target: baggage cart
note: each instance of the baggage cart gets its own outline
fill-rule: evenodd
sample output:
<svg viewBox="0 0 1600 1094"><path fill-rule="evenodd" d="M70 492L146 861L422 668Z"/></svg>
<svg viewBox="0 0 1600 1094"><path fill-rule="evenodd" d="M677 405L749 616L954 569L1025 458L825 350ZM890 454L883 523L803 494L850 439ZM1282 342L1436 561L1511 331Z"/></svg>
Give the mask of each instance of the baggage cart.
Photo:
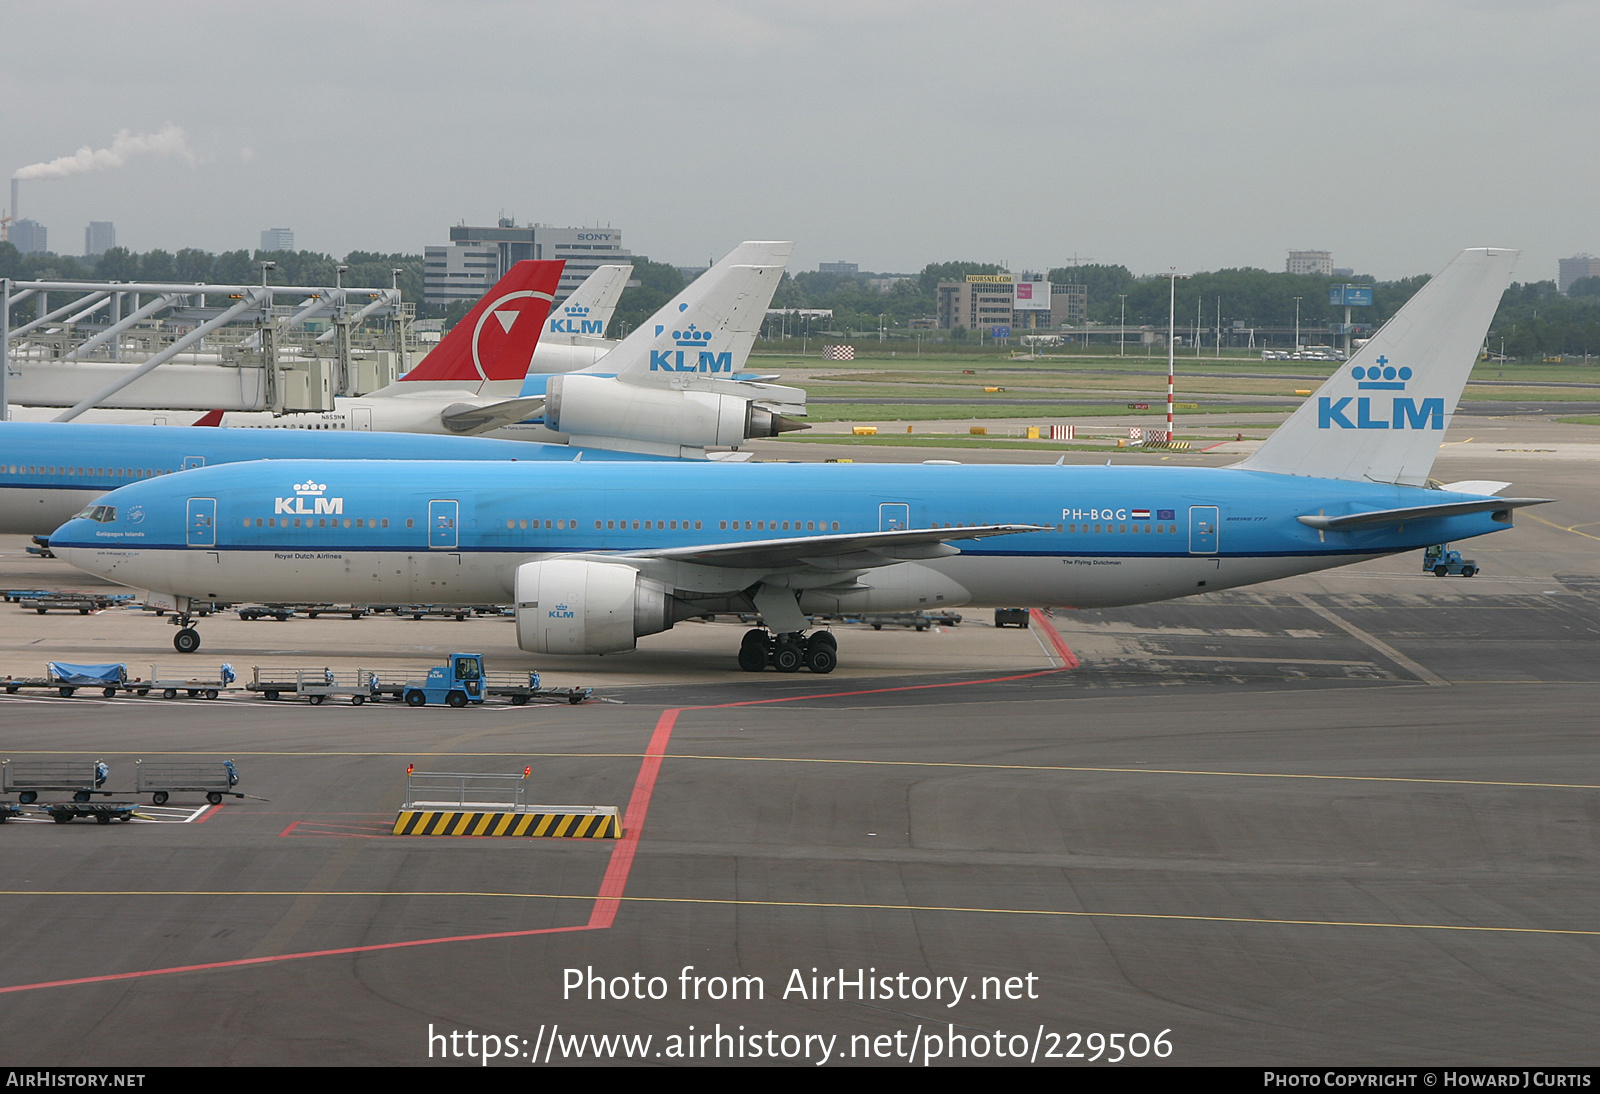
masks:
<svg viewBox="0 0 1600 1094"><path fill-rule="evenodd" d="M236 675L231 665L223 662L216 676L174 676L162 673L158 664L151 664L149 680L137 678L125 684L126 689L135 692L140 696L145 696L154 690L167 700L179 698L180 692L190 698L216 699L222 690L232 690L229 686L235 681Z"/></svg>
<svg viewBox="0 0 1600 1094"><path fill-rule="evenodd" d="M207 802L220 805L225 795L243 799L246 795L233 789L239 782L238 769L232 760L205 762L148 762L139 759L136 763L136 782L135 793L141 795L149 793L153 804L162 805L168 801L171 793L180 792L204 793Z"/></svg>
<svg viewBox="0 0 1600 1094"><path fill-rule="evenodd" d="M129 822L133 817L136 804L123 802L89 803L51 803L38 806L38 811L48 815L58 824L69 823L78 817L93 818L98 824L106 825L114 821Z"/></svg>
<svg viewBox="0 0 1600 1094"><path fill-rule="evenodd" d="M264 668L255 665L251 682L245 685L247 690L263 694L270 701L285 695L305 697L311 705L320 705L331 697L345 697L354 705L361 705L369 700L378 701L382 694L377 676L369 669L335 670L327 668Z"/></svg>
<svg viewBox="0 0 1600 1094"><path fill-rule="evenodd" d="M0 793L16 793L19 804L30 804L37 801L39 791L71 792L74 802L87 803L96 794L109 797L113 792L102 789L109 775L109 766L103 761L14 761L8 759L0 763Z"/></svg>
<svg viewBox="0 0 1600 1094"><path fill-rule="evenodd" d="M6 676L0 683L8 694L14 694L22 688L40 688L56 690L62 697L72 697L79 688L98 689L105 698L112 698L123 688L126 677L125 664L84 665L50 662L46 668L46 674L41 677L20 677Z"/></svg>

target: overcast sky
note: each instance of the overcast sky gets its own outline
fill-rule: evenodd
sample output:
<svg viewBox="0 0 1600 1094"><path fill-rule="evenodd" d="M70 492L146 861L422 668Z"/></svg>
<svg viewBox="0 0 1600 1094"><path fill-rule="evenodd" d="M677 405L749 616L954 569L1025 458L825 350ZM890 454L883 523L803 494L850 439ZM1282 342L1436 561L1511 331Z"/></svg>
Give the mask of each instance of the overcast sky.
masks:
<svg viewBox="0 0 1600 1094"><path fill-rule="evenodd" d="M1038 270L1080 261L1123 263L1136 273L1283 266L1288 249L1330 249L1336 264L1388 278L1436 270L1463 246L1521 247L1518 280L1554 279L1557 258L1600 249L1596 214L1600 5L1536 0L1346 0L1330 4L1277 0L1079 0L980 2L650 0L646 2L119 3L10 1L2 7L7 46L1 77L4 174L77 155L22 181L20 212L47 225L53 250L78 254L88 220L114 220L119 243L134 250L255 248L263 227L291 226L300 249L419 251L462 220L617 226L633 251L680 265L702 262L746 238L795 239L794 270L842 258L872 270L914 271L931 261L970 259Z"/></svg>

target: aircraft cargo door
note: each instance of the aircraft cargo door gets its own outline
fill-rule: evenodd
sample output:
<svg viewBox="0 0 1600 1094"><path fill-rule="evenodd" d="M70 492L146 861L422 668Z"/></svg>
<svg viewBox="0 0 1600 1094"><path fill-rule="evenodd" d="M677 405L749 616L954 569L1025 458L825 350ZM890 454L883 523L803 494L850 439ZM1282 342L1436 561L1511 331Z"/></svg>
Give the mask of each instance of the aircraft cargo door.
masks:
<svg viewBox="0 0 1600 1094"><path fill-rule="evenodd" d="M193 547L214 547L216 542L215 522L216 510L216 500L211 498L190 498L188 502L187 545Z"/></svg>
<svg viewBox="0 0 1600 1094"><path fill-rule="evenodd" d="M1219 506L1189 506L1190 541L1189 552L1193 554L1215 554L1219 549L1218 523L1220 514Z"/></svg>
<svg viewBox="0 0 1600 1094"><path fill-rule="evenodd" d="M429 549L455 549L458 544L457 524L458 520L458 500L432 500L429 504Z"/></svg>

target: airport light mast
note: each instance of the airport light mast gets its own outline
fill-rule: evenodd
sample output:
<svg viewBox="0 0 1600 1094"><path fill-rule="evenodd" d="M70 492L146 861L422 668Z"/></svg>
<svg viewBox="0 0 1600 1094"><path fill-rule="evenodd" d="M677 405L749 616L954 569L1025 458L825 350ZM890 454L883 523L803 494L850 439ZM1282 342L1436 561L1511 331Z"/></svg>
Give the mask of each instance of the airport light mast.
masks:
<svg viewBox="0 0 1600 1094"><path fill-rule="evenodd" d="M1173 413L1174 409L1175 335L1175 295L1176 269L1172 266L1169 270L1169 319L1167 397L1166 401L1167 419L1167 440L1170 444L1175 439Z"/></svg>

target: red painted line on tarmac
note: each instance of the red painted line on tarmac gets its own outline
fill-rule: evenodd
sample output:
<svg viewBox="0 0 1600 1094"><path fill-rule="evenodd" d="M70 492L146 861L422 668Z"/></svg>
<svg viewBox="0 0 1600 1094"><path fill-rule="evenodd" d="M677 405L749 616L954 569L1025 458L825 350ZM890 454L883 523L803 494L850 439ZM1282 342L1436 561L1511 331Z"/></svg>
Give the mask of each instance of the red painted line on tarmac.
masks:
<svg viewBox="0 0 1600 1094"><path fill-rule="evenodd" d="M542 934L588 930L587 925L571 926L434 938L229 960L184 966L161 968L1 987L0 994L12 993L39 989L101 983L181 973L233 968L318 957L361 954L445 943L514 938Z"/></svg>
<svg viewBox="0 0 1600 1094"><path fill-rule="evenodd" d="M1079 667L1080 663L1057 630L1048 616L1038 609L1030 609L1030 616L1035 625L1041 628L1063 662L1064 668L1069 670Z"/></svg>
<svg viewBox="0 0 1600 1094"><path fill-rule="evenodd" d="M302 823L299 819L290 823L280 834L280 838L288 836L295 827Z"/></svg>
<svg viewBox="0 0 1600 1094"><path fill-rule="evenodd" d="M1205 452L1229 443L1238 443L1237 441L1231 442L1224 440L1202 448L1196 451Z"/></svg>
<svg viewBox="0 0 1600 1094"><path fill-rule="evenodd" d="M679 713L683 708L664 710L658 719L623 819L623 838L614 850L587 927L602 929L612 927L620 905L619 897L623 894L643 829L650 801L664 755Z"/></svg>
<svg viewBox="0 0 1600 1094"><path fill-rule="evenodd" d="M217 804L210 807L191 823L204 823L216 815L224 806L224 804Z"/></svg>

